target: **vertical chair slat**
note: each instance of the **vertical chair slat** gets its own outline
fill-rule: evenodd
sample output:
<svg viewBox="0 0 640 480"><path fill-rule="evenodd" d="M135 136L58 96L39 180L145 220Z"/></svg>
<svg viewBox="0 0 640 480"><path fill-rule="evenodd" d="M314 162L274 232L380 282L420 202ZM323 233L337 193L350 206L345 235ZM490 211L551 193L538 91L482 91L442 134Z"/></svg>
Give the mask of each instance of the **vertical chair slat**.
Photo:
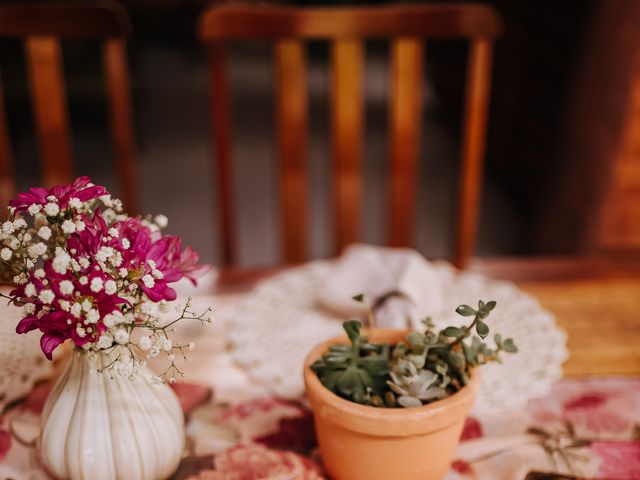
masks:
<svg viewBox="0 0 640 480"><path fill-rule="evenodd" d="M14 161L10 141L8 130L8 126L2 79L0 75L0 208L4 208L15 195L15 174ZM6 218L7 212L3 209L0 213L0 218Z"/></svg>
<svg viewBox="0 0 640 480"><path fill-rule="evenodd" d="M363 188L362 187L362 162L364 118L363 113L362 75L365 53L362 41L350 39L339 39L334 42L332 51L333 77L331 105L334 172L334 205L335 241L337 250L341 250L346 244L360 240L360 232Z"/></svg>
<svg viewBox="0 0 640 480"><path fill-rule="evenodd" d="M73 180L72 163L72 151L70 142L67 103L62 66L61 50L59 40L52 37L28 37L25 43L32 96L32 102L39 140L42 162L43 182L48 185L67 183Z"/></svg>
<svg viewBox="0 0 640 480"><path fill-rule="evenodd" d="M215 42L209 45L210 73L211 77L210 86L210 92L212 119L212 135L214 139L215 151L213 161L217 191L222 258L222 265L231 265L237 261L236 240L235 242L236 233L234 220L235 216L235 206L233 190L234 179L233 172L231 142L231 130L229 110L229 94L226 44Z"/></svg>
<svg viewBox="0 0 640 480"><path fill-rule="evenodd" d="M392 73L390 102L390 130L389 227L389 243L393 246L409 246L413 244L413 234L418 178L418 162L420 146L422 99L423 44L421 39L402 37L392 41L391 51Z"/></svg>
<svg viewBox="0 0 640 480"><path fill-rule="evenodd" d="M467 259L472 255L476 237L482 181L482 168L485 150L488 103L491 81L491 70L493 41L487 38L476 38L471 41L468 60L462 145L462 161L458 212L455 262L458 267L463 268Z"/></svg>
<svg viewBox="0 0 640 480"><path fill-rule="evenodd" d="M117 167L120 187L126 211L134 216L140 212L137 184L137 174L134 153L134 137L132 116L129 72L126 57L126 45L124 40L119 38L106 39L103 45L103 63L106 79L106 85L109 98L110 124L111 133L115 149Z"/></svg>
<svg viewBox="0 0 640 480"><path fill-rule="evenodd" d="M294 40L283 40L276 43L275 48L277 96L276 117L280 163L280 187L283 228L283 256L287 263L301 262L307 258L307 206L308 202L307 143L307 88L306 79L305 48L302 42Z"/></svg>

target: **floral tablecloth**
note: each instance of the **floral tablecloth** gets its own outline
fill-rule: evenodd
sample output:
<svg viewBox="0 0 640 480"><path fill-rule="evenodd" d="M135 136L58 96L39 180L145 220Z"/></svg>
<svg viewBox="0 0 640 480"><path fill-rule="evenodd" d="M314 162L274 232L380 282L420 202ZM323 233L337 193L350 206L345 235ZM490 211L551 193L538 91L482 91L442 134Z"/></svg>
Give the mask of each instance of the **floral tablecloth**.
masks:
<svg viewBox="0 0 640 480"><path fill-rule="evenodd" d="M467 419L461 442L447 480L494 479L587 478L617 480L640 479L640 378L605 378L566 379L556 384L548 397L530 401L524 410ZM227 402L205 385L187 383L174 385L187 419L187 451L175 479L245 480L262 479L325 479L315 441L312 416L303 400L294 402L263 395L233 403ZM49 388L47 384L36 387L26 399L4 413L0 419L0 479L48 479L39 465L35 449L20 442L37 430L40 412Z"/></svg>

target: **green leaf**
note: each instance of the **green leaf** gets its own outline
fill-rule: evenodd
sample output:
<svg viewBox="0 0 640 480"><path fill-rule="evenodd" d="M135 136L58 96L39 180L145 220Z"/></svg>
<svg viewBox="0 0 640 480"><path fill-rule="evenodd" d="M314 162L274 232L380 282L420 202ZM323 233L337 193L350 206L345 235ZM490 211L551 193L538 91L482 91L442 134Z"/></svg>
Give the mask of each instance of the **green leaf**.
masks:
<svg viewBox="0 0 640 480"><path fill-rule="evenodd" d="M514 342L512 338L509 338L505 339L502 345L502 349L506 352L511 353L515 353L519 350L518 349Z"/></svg>
<svg viewBox="0 0 640 480"><path fill-rule="evenodd" d="M424 343L424 338L422 334L418 332L411 332L407 338L407 340L410 344L415 345L423 345Z"/></svg>
<svg viewBox="0 0 640 480"><path fill-rule="evenodd" d="M489 312L492 310L496 307L497 303L496 301L490 301L485 304L485 308L483 309L487 312Z"/></svg>
<svg viewBox="0 0 640 480"><path fill-rule="evenodd" d="M339 378L336 386L339 392L345 395L350 396L358 392L364 392L364 387L360 376L357 367L351 366L345 370Z"/></svg>
<svg viewBox="0 0 640 480"><path fill-rule="evenodd" d="M466 360L469 364L476 364L477 362L477 357L475 353L472 348L468 346L465 342L461 342L463 350Z"/></svg>
<svg viewBox="0 0 640 480"><path fill-rule="evenodd" d="M346 365L349 361L351 357L351 353L337 353L331 352L323 355L323 359L329 366L344 364Z"/></svg>
<svg viewBox="0 0 640 480"><path fill-rule="evenodd" d="M465 332L461 328L450 326L442 330L441 334L448 337L457 337L463 334Z"/></svg>
<svg viewBox="0 0 640 480"><path fill-rule="evenodd" d="M459 315L466 316L474 316L477 314L476 310L471 307L467 305L461 305L457 307L456 311Z"/></svg>
<svg viewBox="0 0 640 480"><path fill-rule="evenodd" d="M487 324L479 320L476 324L476 331L479 336L483 339L489 334L489 328Z"/></svg>
<svg viewBox="0 0 640 480"><path fill-rule="evenodd" d="M502 338L500 334L498 333L496 333L494 337L494 339L495 343L498 348L501 348L502 344Z"/></svg>
<svg viewBox="0 0 640 480"><path fill-rule="evenodd" d="M361 303L364 301L364 294L360 293L360 294L355 295L351 298L354 300Z"/></svg>
<svg viewBox="0 0 640 480"><path fill-rule="evenodd" d="M351 352L351 347L347 345L339 344L337 345L331 345L329 348L330 352L338 353L342 353Z"/></svg>
<svg viewBox="0 0 640 480"><path fill-rule="evenodd" d="M354 320L348 320L343 323L343 327L348 336L353 344L360 336L361 322Z"/></svg>

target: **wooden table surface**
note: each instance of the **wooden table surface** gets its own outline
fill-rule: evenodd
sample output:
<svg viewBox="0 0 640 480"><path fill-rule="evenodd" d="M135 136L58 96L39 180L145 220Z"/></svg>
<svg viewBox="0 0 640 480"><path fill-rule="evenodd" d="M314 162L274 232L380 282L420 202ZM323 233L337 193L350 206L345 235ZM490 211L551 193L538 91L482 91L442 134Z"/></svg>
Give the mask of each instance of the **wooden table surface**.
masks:
<svg viewBox="0 0 640 480"><path fill-rule="evenodd" d="M564 367L566 376L601 375L640 375L640 257L628 258L595 258L536 257L523 259L515 258L477 259L472 262L470 269L487 275L492 278L512 281L525 291L537 297L542 305L556 315L558 324L567 331L570 356ZM282 268L262 268L241 270L223 270L217 288L218 293L237 293L250 290L256 282L278 272Z"/></svg>

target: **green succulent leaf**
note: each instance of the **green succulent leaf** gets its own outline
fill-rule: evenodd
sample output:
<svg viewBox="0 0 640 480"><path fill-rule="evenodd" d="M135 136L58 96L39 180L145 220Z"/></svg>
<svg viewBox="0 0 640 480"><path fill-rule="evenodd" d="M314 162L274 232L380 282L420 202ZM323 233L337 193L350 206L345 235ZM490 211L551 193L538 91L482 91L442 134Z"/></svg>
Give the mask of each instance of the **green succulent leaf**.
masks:
<svg viewBox="0 0 640 480"><path fill-rule="evenodd" d="M466 316L474 316L477 314L476 310L471 307L468 305L461 305L457 307L456 311L459 315Z"/></svg>
<svg viewBox="0 0 640 480"><path fill-rule="evenodd" d="M348 336L352 343L356 342L360 338L361 322L354 320L349 320L343 323L343 327Z"/></svg>
<svg viewBox="0 0 640 480"><path fill-rule="evenodd" d="M496 307L497 303L496 301L490 301L486 303L484 309L486 312L490 312L491 311Z"/></svg>
<svg viewBox="0 0 640 480"><path fill-rule="evenodd" d="M483 340L489 333L489 328L487 324L482 321L478 320L476 324L476 332Z"/></svg>
<svg viewBox="0 0 640 480"><path fill-rule="evenodd" d="M509 338L505 339L502 345L502 349L506 352L511 353L515 353L519 350L518 349L514 342L512 338Z"/></svg>
<svg viewBox="0 0 640 480"><path fill-rule="evenodd" d="M442 330L441 334L447 337L458 337L464 333L464 332L465 331L458 327L449 326Z"/></svg>
<svg viewBox="0 0 640 480"><path fill-rule="evenodd" d="M424 337L421 333L417 332L412 332L408 335L407 340L412 346L415 345L423 345L424 343Z"/></svg>
<svg viewBox="0 0 640 480"><path fill-rule="evenodd" d="M461 344L462 346L464 355L467 362L468 363L473 365L477 364L477 356L476 354L471 347L469 347L466 343L462 342Z"/></svg>
<svg viewBox="0 0 640 480"><path fill-rule="evenodd" d="M364 301L364 294L360 293L360 294L355 295L351 298L354 300L361 303Z"/></svg>

